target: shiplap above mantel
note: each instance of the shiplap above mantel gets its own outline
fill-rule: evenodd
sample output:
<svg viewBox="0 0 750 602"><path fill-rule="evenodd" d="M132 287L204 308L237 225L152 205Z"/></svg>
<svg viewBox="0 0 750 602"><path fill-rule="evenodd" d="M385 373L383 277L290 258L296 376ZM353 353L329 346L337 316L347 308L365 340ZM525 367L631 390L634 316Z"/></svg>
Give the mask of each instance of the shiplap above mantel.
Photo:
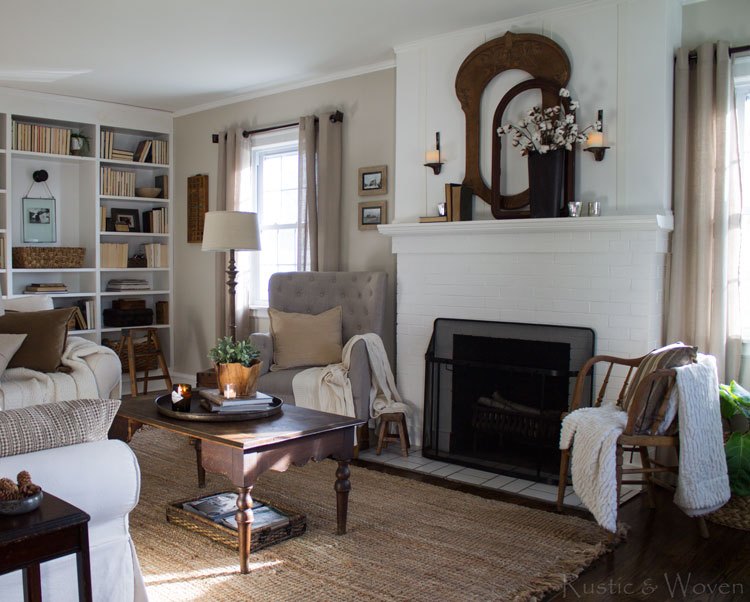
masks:
<svg viewBox="0 0 750 602"><path fill-rule="evenodd" d="M632 215L566 218L551 218L467 221L454 222L412 223L397 223L378 226L378 231L388 237L417 236L470 235L475 234L480 235L510 233L556 233L590 231L659 231L672 232L674 223L673 215Z"/></svg>

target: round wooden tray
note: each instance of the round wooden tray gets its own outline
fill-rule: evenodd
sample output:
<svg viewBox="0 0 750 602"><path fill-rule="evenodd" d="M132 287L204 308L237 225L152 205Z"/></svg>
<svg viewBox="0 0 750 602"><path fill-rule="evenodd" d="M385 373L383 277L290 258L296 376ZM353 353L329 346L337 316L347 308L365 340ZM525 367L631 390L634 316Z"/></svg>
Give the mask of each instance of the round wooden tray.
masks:
<svg viewBox="0 0 750 602"><path fill-rule="evenodd" d="M156 406L159 413L168 417L182 420L212 422L239 421L255 420L272 416L280 413L283 404L282 400L274 397L271 406L261 409L244 412L226 413L210 412L204 409L200 402L199 394L195 390L189 411L176 411L172 409L171 393L158 396L155 401Z"/></svg>

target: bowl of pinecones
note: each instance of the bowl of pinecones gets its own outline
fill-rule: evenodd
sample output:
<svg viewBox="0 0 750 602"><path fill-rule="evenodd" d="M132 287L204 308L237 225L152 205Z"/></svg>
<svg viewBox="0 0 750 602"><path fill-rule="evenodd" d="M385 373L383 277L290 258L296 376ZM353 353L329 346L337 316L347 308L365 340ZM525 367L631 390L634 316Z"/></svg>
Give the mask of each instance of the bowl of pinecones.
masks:
<svg viewBox="0 0 750 602"><path fill-rule="evenodd" d="M30 474L26 471L22 471L18 473L16 482L9 478L0 478L0 515L15 515L29 512L37 508L41 502L43 497L42 489L31 481Z"/></svg>

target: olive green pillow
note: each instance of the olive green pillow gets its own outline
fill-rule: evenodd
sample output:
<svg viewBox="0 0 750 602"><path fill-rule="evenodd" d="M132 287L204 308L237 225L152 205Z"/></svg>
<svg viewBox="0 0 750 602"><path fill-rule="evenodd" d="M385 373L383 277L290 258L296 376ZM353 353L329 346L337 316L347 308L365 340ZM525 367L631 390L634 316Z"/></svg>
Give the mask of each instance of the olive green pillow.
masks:
<svg viewBox="0 0 750 602"><path fill-rule="evenodd" d="M342 358L342 306L337 306L318 315L282 312L275 309L269 309L270 327L273 343L273 363L269 370L274 371L305 366L323 366L334 363L340 363Z"/></svg>
<svg viewBox="0 0 750 602"><path fill-rule="evenodd" d="M21 367L41 372L53 372L58 369L67 342L68 322L76 308L69 307L51 310L28 312L19 312L7 313L0 317L0 333L7 334L23 334L27 335L20 348L14 355L8 364L8 368Z"/></svg>

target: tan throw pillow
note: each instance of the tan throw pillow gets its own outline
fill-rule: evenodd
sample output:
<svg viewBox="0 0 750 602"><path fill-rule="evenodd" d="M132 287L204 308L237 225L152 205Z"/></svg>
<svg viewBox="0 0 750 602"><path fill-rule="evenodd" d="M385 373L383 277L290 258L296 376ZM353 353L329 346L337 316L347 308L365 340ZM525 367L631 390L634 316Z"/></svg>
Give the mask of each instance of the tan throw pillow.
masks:
<svg viewBox="0 0 750 602"><path fill-rule="evenodd" d="M338 306L316 315L284 312L269 308L270 327L273 343L273 365L269 368L274 371L303 366L321 366L341 362L342 354L342 307Z"/></svg>
<svg viewBox="0 0 750 602"><path fill-rule="evenodd" d="M75 308L70 307L61 309L42 311L10 313L0 316L0 333L11 334L27 334L26 338L7 366L9 368L21 367L42 372L55 372L60 364L67 340L68 322Z"/></svg>
<svg viewBox="0 0 750 602"><path fill-rule="evenodd" d="M4 373L9 363L20 347L27 336L26 334L0 334L0 377Z"/></svg>
<svg viewBox="0 0 750 602"><path fill-rule="evenodd" d="M0 457L10 456L105 439L111 424L120 405L120 400L80 399L38 405L4 411L0 411Z"/></svg>

